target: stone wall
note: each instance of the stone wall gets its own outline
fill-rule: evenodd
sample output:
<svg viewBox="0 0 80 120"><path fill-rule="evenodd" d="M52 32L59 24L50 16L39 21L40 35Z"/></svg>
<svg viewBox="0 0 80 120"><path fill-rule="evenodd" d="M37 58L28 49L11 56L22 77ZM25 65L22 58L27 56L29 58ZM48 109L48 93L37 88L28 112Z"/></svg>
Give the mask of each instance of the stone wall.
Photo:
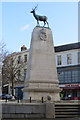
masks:
<svg viewBox="0 0 80 120"><path fill-rule="evenodd" d="M2 118L5 119L27 119L25 118L29 119L36 118L34 119L49 118L54 118L55 117L54 114L54 104L50 103L45 103L47 104L43 103L26 103L22 104L24 103L17 103L19 104L15 103L11 104L13 103L5 103L3 104L2 105Z"/></svg>
<svg viewBox="0 0 80 120"><path fill-rule="evenodd" d="M75 120L79 120L80 118L80 104L77 100L76 104L75 102L70 103L72 102L68 102L64 103L65 102L55 103L55 104L51 102L41 103L3 103L2 106L2 119L0 120L36 120L34 119L38 120L36 119L41 120L51 120L55 119L53 120L59 119L57 120L62 119L69 119L71 120L72 117L74 119L75 117Z"/></svg>

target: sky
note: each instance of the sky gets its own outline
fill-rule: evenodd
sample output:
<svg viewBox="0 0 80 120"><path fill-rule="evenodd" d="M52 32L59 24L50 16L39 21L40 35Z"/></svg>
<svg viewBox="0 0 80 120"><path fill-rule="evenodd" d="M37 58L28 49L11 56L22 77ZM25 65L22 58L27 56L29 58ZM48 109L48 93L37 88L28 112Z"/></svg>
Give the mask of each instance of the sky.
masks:
<svg viewBox="0 0 80 120"><path fill-rule="evenodd" d="M30 12L32 9L33 8L38 4L37 11L36 9L36 14L40 15L44 15L48 17L48 22L53 34L54 47L55 46L56 46L73 43L78 42L78 2L2 2L1 6L2 12L2 41L6 44L6 48L7 50L12 52L16 52L20 51L21 46L25 45L28 49L30 47L31 35L34 28L37 24L36 20ZM41 23L39 24L43 26L43 22L39 22Z"/></svg>

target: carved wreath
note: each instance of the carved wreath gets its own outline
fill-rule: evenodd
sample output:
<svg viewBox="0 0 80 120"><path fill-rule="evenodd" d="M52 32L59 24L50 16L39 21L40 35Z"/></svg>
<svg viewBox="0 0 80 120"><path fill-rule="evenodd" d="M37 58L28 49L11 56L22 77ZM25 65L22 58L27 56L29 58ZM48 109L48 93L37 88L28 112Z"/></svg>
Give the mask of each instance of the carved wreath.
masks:
<svg viewBox="0 0 80 120"><path fill-rule="evenodd" d="M40 39L46 41L47 38L46 29L41 29L40 34Z"/></svg>

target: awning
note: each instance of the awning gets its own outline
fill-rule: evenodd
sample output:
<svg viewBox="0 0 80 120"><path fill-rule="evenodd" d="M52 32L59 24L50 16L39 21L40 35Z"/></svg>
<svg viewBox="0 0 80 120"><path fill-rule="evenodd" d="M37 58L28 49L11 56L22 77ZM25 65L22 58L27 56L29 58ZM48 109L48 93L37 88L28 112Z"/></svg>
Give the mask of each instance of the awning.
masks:
<svg viewBox="0 0 80 120"><path fill-rule="evenodd" d="M62 89L80 89L80 87L65 87Z"/></svg>
<svg viewBox="0 0 80 120"><path fill-rule="evenodd" d="M15 89L18 88L25 88L22 86L18 86L14 87Z"/></svg>
<svg viewBox="0 0 80 120"><path fill-rule="evenodd" d="M5 87L9 85L10 84L7 84L3 85L3 87Z"/></svg>

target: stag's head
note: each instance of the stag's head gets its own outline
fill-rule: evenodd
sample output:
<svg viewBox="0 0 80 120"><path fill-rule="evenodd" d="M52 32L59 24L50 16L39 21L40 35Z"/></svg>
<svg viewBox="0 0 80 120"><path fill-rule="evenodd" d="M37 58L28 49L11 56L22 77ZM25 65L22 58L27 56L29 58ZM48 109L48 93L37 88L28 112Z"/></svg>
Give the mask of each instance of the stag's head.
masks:
<svg viewBox="0 0 80 120"><path fill-rule="evenodd" d="M37 8L38 4L37 5L33 10L33 7L31 13L34 13Z"/></svg>
<svg viewBox="0 0 80 120"><path fill-rule="evenodd" d="M34 13L35 11L36 10L32 9L31 13Z"/></svg>

